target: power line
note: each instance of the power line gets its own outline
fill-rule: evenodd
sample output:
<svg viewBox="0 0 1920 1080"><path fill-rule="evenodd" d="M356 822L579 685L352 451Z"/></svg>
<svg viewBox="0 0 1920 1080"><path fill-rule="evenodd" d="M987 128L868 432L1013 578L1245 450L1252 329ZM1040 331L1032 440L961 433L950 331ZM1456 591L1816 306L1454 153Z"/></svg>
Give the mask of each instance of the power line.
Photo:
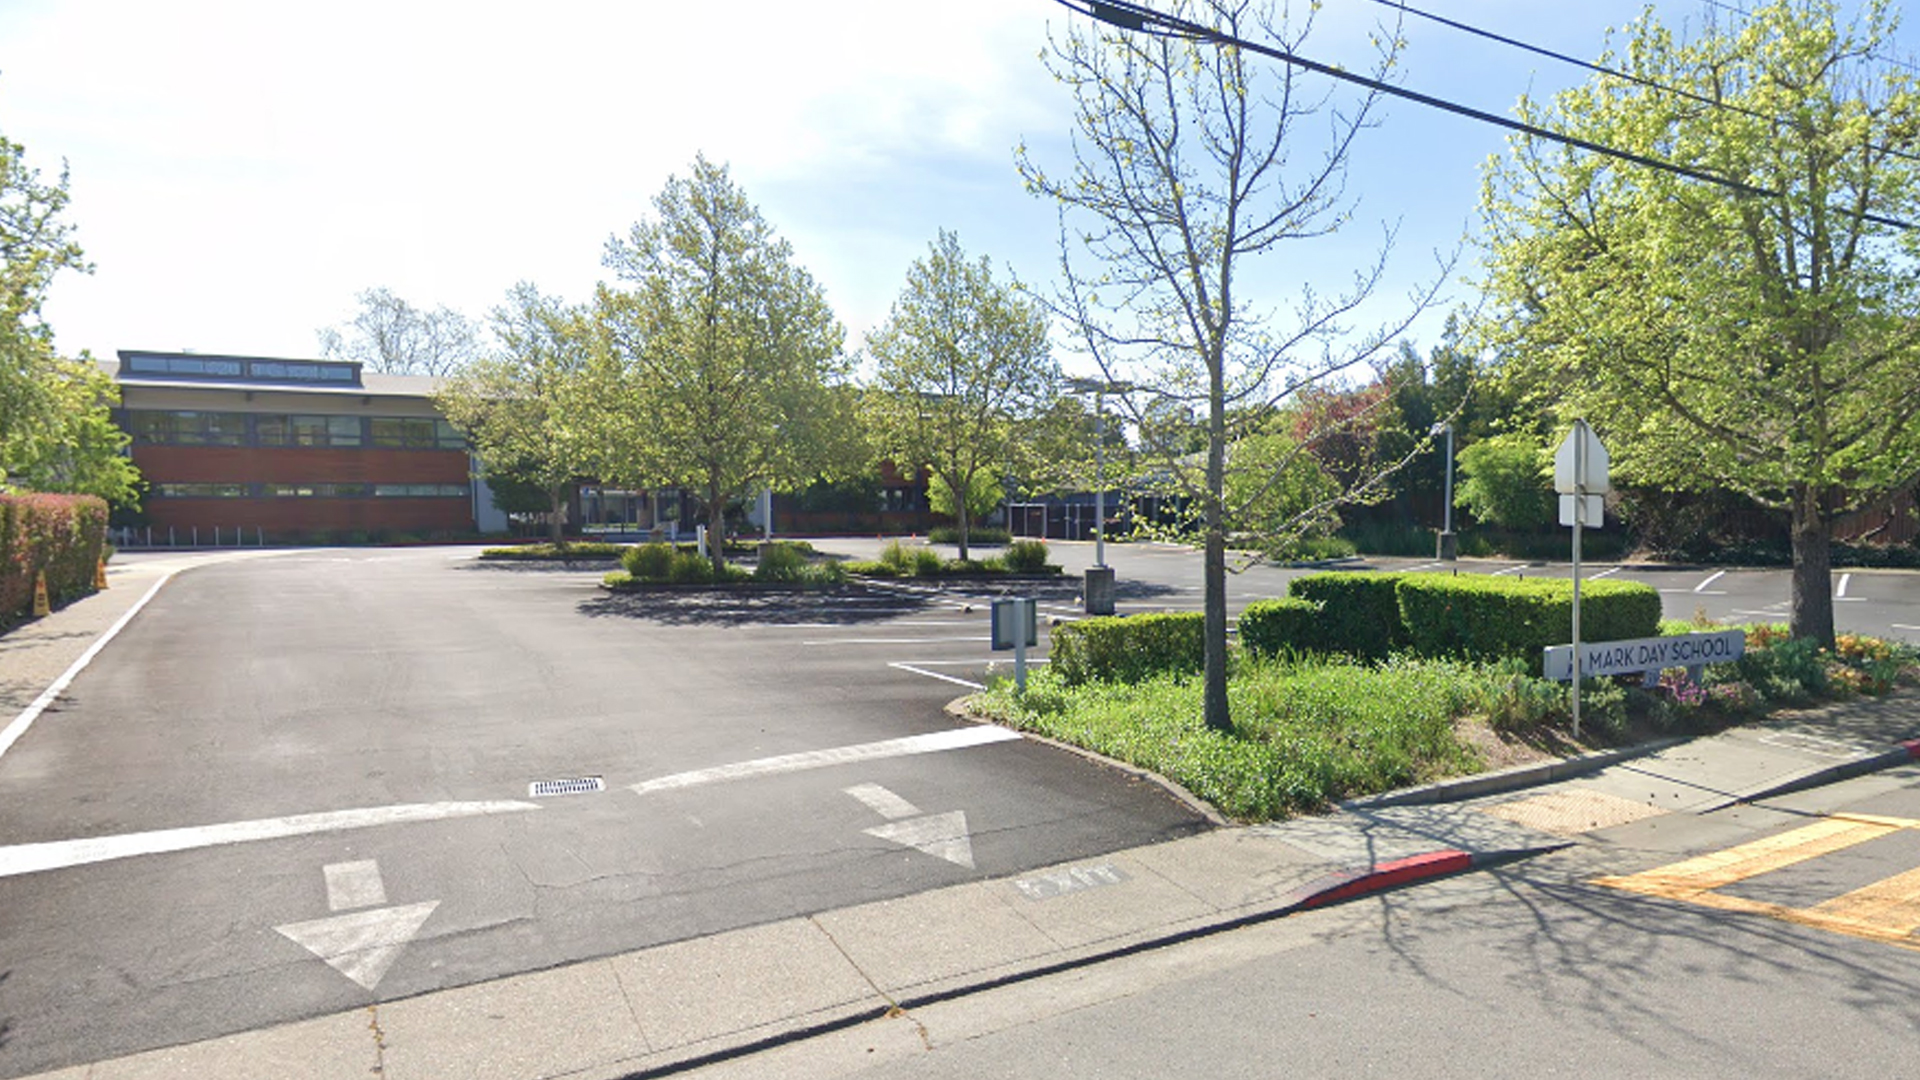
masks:
<svg viewBox="0 0 1920 1080"><path fill-rule="evenodd" d="M1783 193L1712 173L1573 136L1362 76L1279 49L1233 36L1198 23L1172 16L1130 0L1055 0L1071 10L1125 28L1238 48L1336 79L1534 137L1752 195L1779 199ZM1902 229L1916 228L1913 223L1876 214L1841 210L1864 221Z"/></svg>
<svg viewBox="0 0 1920 1080"><path fill-rule="evenodd" d="M1784 119L1678 87L1672 86L1628 72L1610 68L1412 7L1401 0L1373 0L1378 4L1464 32L1559 61L1605 76L1676 96L1711 107L1727 110L1770 123L1787 123ZM1920 161L1920 157L1887 146L1870 144L1872 148L1889 155L1912 161Z"/></svg>
<svg viewBox="0 0 1920 1080"><path fill-rule="evenodd" d="M1870 52L1860 54L1865 58L1901 68L1916 74L1920 74L1920 67L1907 61ZM1706 5L1750 19L1754 13L1739 5L1726 3L1721 0L1702 0Z"/></svg>

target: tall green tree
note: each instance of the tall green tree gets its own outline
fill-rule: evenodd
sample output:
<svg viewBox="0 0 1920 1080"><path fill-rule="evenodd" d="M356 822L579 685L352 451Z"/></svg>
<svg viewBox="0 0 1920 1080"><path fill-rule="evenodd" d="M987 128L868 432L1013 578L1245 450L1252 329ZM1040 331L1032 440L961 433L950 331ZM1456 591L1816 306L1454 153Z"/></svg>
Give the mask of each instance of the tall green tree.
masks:
<svg viewBox="0 0 1920 1080"><path fill-rule="evenodd" d="M588 316L522 281L492 313L492 330L499 344L496 352L468 364L450 376L434 396L437 407L466 437L491 475L502 475L538 488L546 498L550 539L557 545L564 543L564 515L574 484L594 471L600 446L593 418L606 389L604 353L595 351L599 336Z"/></svg>
<svg viewBox="0 0 1920 1080"><path fill-rule="evenodd" d="M1355 212L1343 186L1353 142L1375 121L1376 96L1331 91L1327 80L1238 48L1153 26L1124 31L1077 21L1053 41L1045 62L1072 95L1075 159L1063 169L1045 168L1023 149L1017 163L1029 190L1060 205L1063 286L1051 306L1107 380L1134 384L1119 400L1136 425L1153 419L1151 443L1178 446L1163 422L1192 410L1205 431L1201 463L1165 459L1158 471L1180 485L1183 504L1193 508L1204 553L1205 648L1204 715L1209 728L1231 729L1227 687L1226 535L1236 512L1228 483L1230 446L1258 429L1281 404L1309 387L1338 385L1383 351L1406 323L1363 336L1342 334L1342 325L1380 281L1389 242L1344 295L1295 294L1276 306L1272 284L1247 281L1294 249L1310 259L1311 241L1338 232ZM1214 33L1298 51L1311 32L1319 5L1297 5L1279 14L1264 0L1183 0L1160 8ZM1385 75L1399 42L1388 33L1374 75ZM1256 482L1243 489L1249 498L1268 485Z"/></svg>
<svg viewBox="0 0 1920 1080"><path fill-rule="evenodd" d="M1609 445L1615 470L1625 480L1674 490L1731 489L1790 512L1793 555L1792 632L1832 643L1830 535L1835 514L1920 472L1920 299L1915 222L1920 222L1920 102L1910 73L1871 58L1890 45L1895 19L1887 3L1869 0L1848 26L1826 0L1773 0L1733 26L1713 25L1686 41L1648 14L1628 28L1625 48L1603 58L1644 83L1600 76L1545 105L1523 98L1518 113L1530 122L1725 178L1725 184L1704 182L1521 137L1485 170L1486 285L1496 313L1488 331L1510 374L1564 420L1587 417Z"/></svg>
<svg viewBox="0 0 1920 1080"><path fill-rule="evenodd" d="M867 338L867 350L878 364L871 425L880 453L904 469L925 469L949 492L974 492L980 475L999 476L1013 458L1024 427L1052 394L1059 375L1050 354L1045 314L1010 283L996 282L986 256L970 262L955 233L942 229L925 256L910 265L905 284L885 323ZM958 528L960 558L969 557L970 500L951 500Z"/></svg>
<svg viewBox="0 0 1920 1080"><path fill-rule="evenodd" d="M821 289L723 166L700 156L686 176L672 176L653 202L654 215L608 243L604 261L625 287L604 286L598 291L598 316L623 370L602 443L610 450L605 477L641 487L679 485L698 493L706 508L716 561L723 562L726 505L768 487L793 490L849 470L860 455L851 395L838 390L849 369L842 351L844 333Z"/></svg>
<svg viewBox="0 0 1920 1080"><path fill-rule="evenodd" d="M121 506L133 502L138 474L124 453L127 440L110 419L117 389L84 353L78 361L62 358L55 349L53 333L40 314L51 281L63 270L91 271L64 215L69 201L67 173L48 183L26 162L24 147L0 135L0 482L48 491L94 494Z"/></svg>

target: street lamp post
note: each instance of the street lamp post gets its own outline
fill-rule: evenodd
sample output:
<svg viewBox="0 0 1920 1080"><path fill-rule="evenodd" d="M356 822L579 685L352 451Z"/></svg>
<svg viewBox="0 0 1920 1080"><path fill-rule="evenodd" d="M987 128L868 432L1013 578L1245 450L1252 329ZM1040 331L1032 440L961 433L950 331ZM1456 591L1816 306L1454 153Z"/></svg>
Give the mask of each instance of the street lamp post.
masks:
<svg viewBox="0 0 1920 1080"><path fill-rule="evenodd" d="M1104 511L1104 396L1108 393L1125 393L1134 389L1131 383L1081 378L1069 378L1067 387L1075 393L1091 393L1095 394L1096 422L1095 532L1096 554L1094 567L1087 572L1083 591L1084 607L1087 614L1110 615L1114 613L1114 574L1104 561L1105 516Z"/></svg>
<svg viewBox="0 0 1920 1080"><path fill-rule="evenodd" d="M1442 561L1455 561L1457 557L1457 536L1453 530L1452 522L1454 455L1454 444L1453 429L1450 422L1445 421L1434 424L1430 430L1431 435L1436 437L1445 434L1446 445L1443 506L1444 524L1438 539L1437 558Z"/></svg>

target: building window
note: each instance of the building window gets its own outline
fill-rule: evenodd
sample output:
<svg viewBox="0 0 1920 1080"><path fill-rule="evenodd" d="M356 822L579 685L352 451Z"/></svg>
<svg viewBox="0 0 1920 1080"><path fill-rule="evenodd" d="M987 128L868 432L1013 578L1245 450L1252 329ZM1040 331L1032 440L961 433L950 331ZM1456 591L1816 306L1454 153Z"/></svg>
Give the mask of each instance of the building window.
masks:
<svg viewBox="0 0 1920 1080"><path fill-rule="evenodd" d="M181 375L205 377L238 377L242 375L242 364L239 360L195 357L165 357L142 356L128 358L125 363L130 373L162 375Z"/></svg>
<svg viewBox="0 0 1920 1080"><path fill-rule="evenodd" d="M448 421L426 418L373 418L370 422L373 446L389 448L464 450L466 441Z"/></svg>
<svg viewBox="0 0 1920 1080"><path fill-rule="evenodd" d="M245 443L246 419L244 414L223 412L138 410L127 413L130 433L136 441L157 444L184 445L239 446Z"/></svg>
<svg viewBox="0 0 1920 1080"><path fill-rule="evenodd" d="M249 363L249 375L256 379L317 383L336 382L349 384L355 382L353 366L348 364L255 360Z"/></svg>
<svg viewBox="0 0 1920 1080"><path fill-rule="evenodd" d="M167 498L243 498L249 496L248 485L236 483L175 482L154 484L152 493Z"/></svg>
<svg viewBox="0 0 1920 1080"><path fill-rule="evenodd" d="M466 497L471 492L466 484L429 484L373 484L373 494L377 497Z"/></svg>
<svg viewBox="0 0 1920 1080"><path fill-rule="evenodd" d="M371 485L363 483L287 483L271 482L263 485L263 492L267 497L286 498L362 498L371 494Z"/></svg>
<svg viewBox="0 0 1920 1080"><path fill-rule="evenodd" d="M364 438L359 418L348 416L286 415L262 415L256 420L259 445L269 446L357 447L363 445Z"/></svg>

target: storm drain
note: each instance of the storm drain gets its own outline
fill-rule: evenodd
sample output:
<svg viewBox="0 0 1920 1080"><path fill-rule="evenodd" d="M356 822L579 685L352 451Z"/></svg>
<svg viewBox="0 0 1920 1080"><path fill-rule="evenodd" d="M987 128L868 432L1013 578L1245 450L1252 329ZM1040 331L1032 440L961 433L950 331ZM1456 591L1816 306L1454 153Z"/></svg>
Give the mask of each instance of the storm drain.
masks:
<svg viewBox="0 0 1920 1080"><path fill-rule="evenodd" d="M605 790L605 782L601 776L537 781L530 784L529 793L530 797L542 797L574 795L600 792Z"/></svg>

